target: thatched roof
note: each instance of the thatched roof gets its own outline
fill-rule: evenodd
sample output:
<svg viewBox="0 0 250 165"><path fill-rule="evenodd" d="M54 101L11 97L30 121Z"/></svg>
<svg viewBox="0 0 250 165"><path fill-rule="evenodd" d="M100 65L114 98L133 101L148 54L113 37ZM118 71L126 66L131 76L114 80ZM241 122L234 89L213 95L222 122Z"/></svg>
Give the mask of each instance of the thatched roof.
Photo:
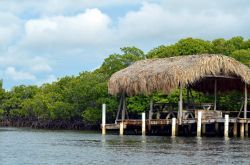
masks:
<svg viewBox="0 0 250 165"><path fill-rule="evenodd" d="M246 66L232 58L227 56L215 54L204 54L202 55L198 55L180 56L168 58L153 59L149 59L138 61L128 67L117 72L112 75L108 84L109 88L108 89L110 94L115 95L125 92L129 96L143 93L148 95L155 91L159 91L168 94L173 90L179 87L180 82L184 86L190 86L204 91L213 89L214 85L211 79L217 77L218 81L218 90L222 89L226 90L237 89L241 90L244 83L250 84L250 69Z"/></svg>

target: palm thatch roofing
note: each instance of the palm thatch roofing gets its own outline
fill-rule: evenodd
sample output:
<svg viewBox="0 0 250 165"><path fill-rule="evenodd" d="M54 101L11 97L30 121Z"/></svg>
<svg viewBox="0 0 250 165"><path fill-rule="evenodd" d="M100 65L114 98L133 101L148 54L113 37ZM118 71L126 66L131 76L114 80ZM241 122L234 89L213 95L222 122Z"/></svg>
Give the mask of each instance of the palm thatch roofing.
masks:
<svg viewBox="0 0 250 165"><path fill-rule="evenodd" d="M128 67L117 72L112 75L109 81L108 88L110 94L115 95L125 92L128 96L139 94L144 94L149 95L156 91L168 94L175 89L179 87L180 84L185 87L190 87L202 91L206 91L210 92L214 91L214 80L217 79L217 87L219 91L238 90L243 91L245 82L249 88L250 80L250 69L238 61L230 57L217 54L204 54L200 55L178 56L174 57L155 59L149 59L138 61Z"/></svg>

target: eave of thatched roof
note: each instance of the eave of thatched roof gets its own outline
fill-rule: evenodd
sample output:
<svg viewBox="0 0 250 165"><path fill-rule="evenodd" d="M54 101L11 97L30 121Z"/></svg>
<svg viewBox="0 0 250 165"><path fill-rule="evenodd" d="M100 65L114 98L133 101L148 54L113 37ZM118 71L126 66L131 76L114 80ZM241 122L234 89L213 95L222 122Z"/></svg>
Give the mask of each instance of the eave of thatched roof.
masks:
<svg viewBox="0 0 250 165"><path fill-rule="evenodd" d="M217 76L221 78L226 77L232 77L237 78L239 83L243 83L250 84L250 69L238 61L230 57L222 55L214 54L205 54L201 55L180 56L168 58L153 59L149 59L138 61L128 67L117 72L112 75L109 82L108 86L109 94L116 95L124 92L128 95L134 95L142 93L147 95L153 92L158 91L168 94L179 86L180 82L184 86L191 86L198 83L206 77L210 77Z"/></svg>

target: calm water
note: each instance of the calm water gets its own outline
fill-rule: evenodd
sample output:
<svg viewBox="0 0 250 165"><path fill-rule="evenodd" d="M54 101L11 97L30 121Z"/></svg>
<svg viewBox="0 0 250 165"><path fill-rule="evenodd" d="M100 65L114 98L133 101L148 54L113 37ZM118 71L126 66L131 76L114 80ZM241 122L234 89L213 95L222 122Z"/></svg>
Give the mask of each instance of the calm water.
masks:
<svg viewBox="0 0 250 165"><path fill-rule="evenodd" d="M179 137L174 138L168 137L156 137L128 136L110 135L102 136L98 133L88 132L60 131L51 131L27 129L9 128L0 128L0 164L74 164L250 164L250 139L238 139L211 138Z"/></svg>

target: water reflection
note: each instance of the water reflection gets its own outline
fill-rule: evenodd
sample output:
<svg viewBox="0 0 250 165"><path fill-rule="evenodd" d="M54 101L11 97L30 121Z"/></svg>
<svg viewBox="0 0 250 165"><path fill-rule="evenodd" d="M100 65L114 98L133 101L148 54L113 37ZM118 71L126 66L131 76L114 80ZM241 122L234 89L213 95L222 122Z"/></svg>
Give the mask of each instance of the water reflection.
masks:
<svg viewBox="0 0 250 165"><path fill-rule="evenodd" d="M17 129L13 129L9 131L5 130L0 132L0 152L1 164L35 164L38 162L41 164L167 164L240 164L249 164L250 150L250 142L248 138L241 139L239 138L219 138L215 137L211 138L203 137L199 138L195 137L176 137L154 136L130 136L126 135L122 136L116 135L105 135L103 136L95 133L55 131L37 131Z"/></svg>

